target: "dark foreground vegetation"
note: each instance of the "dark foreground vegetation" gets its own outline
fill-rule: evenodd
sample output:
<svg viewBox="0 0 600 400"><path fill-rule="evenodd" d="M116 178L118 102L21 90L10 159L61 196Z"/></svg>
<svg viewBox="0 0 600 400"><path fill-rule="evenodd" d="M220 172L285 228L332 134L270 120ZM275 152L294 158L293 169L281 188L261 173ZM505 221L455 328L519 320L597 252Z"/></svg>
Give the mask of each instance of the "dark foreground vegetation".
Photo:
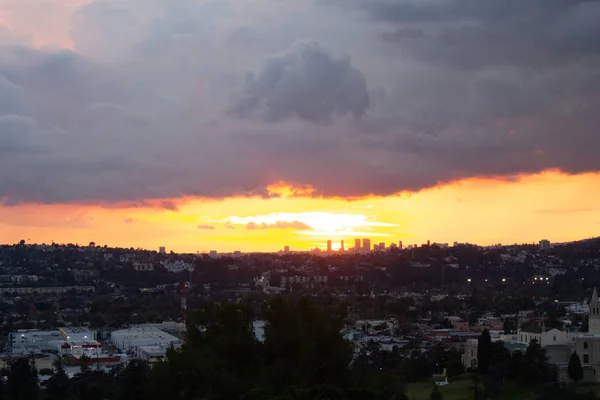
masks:
<svg viewBox="0 0 600 400"><path fill-rule="evenodd" d="M450 376L462 374L462 367L455 353L438 348L423 351L413 344L402 350L383 351L376 346L362 350L356 357L350 343L340 333L344 325L346 308L341 306L329 306L304 298L296 301L286 298L274 298L265 312L268 320L263 341L257 340L252 327L253 316L252 308L243 303L207 303L201 310L190 315L186 342L180 350L170 350L165 361L150 366L140 361L134 361L109 373L95 370L85 364L74 378L69 379L59 362L51 378L41 385L33 361L25 358L12 361L4 372L5 378L0 389L0 399L17 400L105 400L233 400L399 400L408 399L407 384L429 378L431 389L430 399L443 399L443 392L434 387L430 374L446 367ZM573 388L551 383L553 373L546 367L544 351L534 341L523 355L511 356L501 345L493 344L483 338L479 362L482 371L463 377L469 382L462 398L475 400L503 398L505 387L527 388L539 400L564 399L595 399L594 394L579 394Z"/></svg>

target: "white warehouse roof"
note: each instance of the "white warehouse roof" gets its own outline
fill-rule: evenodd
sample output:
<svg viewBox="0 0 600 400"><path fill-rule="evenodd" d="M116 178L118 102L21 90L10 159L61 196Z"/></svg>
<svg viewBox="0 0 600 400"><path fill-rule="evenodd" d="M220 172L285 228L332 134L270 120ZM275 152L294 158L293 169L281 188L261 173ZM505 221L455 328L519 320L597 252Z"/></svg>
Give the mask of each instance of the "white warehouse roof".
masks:
<svg viewBox="0 0 600 400"><path fill-rule="evenodd" d="M127 351L136 347L143 346L162 346L167 347L172 344L176 345L180 343L180 339L154 327L148 326L134 326L128 329L115 331L111 333L111 341L116 347L122 351Z"/></svg>

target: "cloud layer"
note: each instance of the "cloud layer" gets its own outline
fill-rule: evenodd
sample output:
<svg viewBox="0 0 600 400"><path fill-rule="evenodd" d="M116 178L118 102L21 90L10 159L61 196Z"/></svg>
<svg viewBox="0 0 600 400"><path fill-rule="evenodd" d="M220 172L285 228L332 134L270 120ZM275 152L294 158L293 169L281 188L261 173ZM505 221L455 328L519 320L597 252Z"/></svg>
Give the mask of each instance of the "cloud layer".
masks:
<svg viewBox="0 0 600 400"><path fill-rule="evenodd" d="M262 223L258 224L254 222L250 222L246 225L246 229L251 230L278 229L286 229L307 230L311 230L311 227L305 223L298 221L277 221L274 223Z"/></svg>
<svg viewBox="0 0 600 400"><path fill-rule="evenodd" d="M31 47L21 33L0 28L0 199L8 205L23 202L116 202L196 196L265 195L270 184L281 181L314 187L316 195L337 196L385 195L433 186L440 182L476 176L519 174L555 168L571 173L599 170L600 122L600 2L580 0L523 1L471 0L427 1L391 0L237 1L93 0L69 11L71 25L63 27L74 43L74 50ZM40 19L39 10L14 10L11 26L32 27Z"/></svg>
<svg viewBox="0 0 600 400"><path fill-rule="evenodd" d="M333 56L320 47L317 43L296 43L289 52L268 58L257 76L251 73L247 77L242 91L233 102L230 113L244 117L258 111L266 122L277 122L295 117L312 123L330 122L333 116L351 113L356 117L361 117L369 107L369 96L364 75L352 66L348 56L338 58Z"/></svg>

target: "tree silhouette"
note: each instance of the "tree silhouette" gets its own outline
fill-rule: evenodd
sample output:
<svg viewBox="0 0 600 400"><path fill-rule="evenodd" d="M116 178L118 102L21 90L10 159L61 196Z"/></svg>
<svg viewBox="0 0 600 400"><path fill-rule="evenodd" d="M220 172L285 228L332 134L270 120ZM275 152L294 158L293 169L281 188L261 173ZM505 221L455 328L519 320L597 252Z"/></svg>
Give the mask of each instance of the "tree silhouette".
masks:
<svg viewBox="0 0 600 400"><path fill-rule="evenodd" d="M492 344L491 337L489 332L486 328L481 334L478 340L477 353L478 365L478 369L482 374L486 374L488 371L492 354Z"/></svg>
<svg viewBox="0 0 600 400"><path fill-rule="evenodd" d="M120 390L118 396L118 400L146 400L146 381L149 371L149 367L146 362L138 360L133 360L117 374L118 386Z"/></svg>
<svg viewBox="0 0 600 400"><path fill-rule="evenodd" d="M33 400L37 399L39 395L38 376L34 357L30 357L28 358L19 358L10 360L8 363L9 368L5 388L5 397L11 400Z"/></svg>
<svg viewBox="0 0 600 400"><path fill-rule="evenodd" d="M437 384L434 384L432 391L429 398L431 400L443 400L443 397L439 389Z"/></svg>
<svg viewBox="0 0 600 400"><path fill-rule="evenodd" d="M571 379L575 382L580 381L583 377L584 373L579 356L575 351L571 356L569 360L568 367L568 374Z"/></svg>
<svg viewBox="0 0 600 400"><path fill-rule="evenodd" d="M57 358L53 363L55 371L52 377L50 377L46 383L46 397L49 400L60 400L68 398L68 394L71 388L71 383L68 377L65 372L63 363L61 358Z"/></svg>
<svg viewBox="0 0 600 400"><path fill-rule="evenodd" d="M90 367L92 361L91 358L84 354L79 358L79 362L80 368L81 373L85 373L89 371Z"/></svg>

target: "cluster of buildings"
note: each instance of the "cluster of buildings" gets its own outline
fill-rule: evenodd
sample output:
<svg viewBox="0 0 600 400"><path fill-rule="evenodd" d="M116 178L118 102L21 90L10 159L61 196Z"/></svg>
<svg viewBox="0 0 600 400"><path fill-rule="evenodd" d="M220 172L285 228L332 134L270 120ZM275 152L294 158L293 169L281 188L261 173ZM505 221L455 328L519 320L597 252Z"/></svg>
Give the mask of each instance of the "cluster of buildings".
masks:
<svg viewBox="0 0 600 400"><path fill-rule="evenodd" d="M10 333L8 341L8 356L28 356L32 354L39 355L46 353L54 354L64 359L69 363L74 364L79 364L84 356L93 362L102 363L119 362L122 358L118 355L107 354L103 349L101 343L96 340L96 333L87 328L70 328L64 327L53 330L46 331L38 330L18 330Z"/></svg>
<svg viewBox="0 0 600 400"><path fill-rule="evenodd" d="M110 342L113 346L122 351L132 358L144 360L150 362L154 362L162 360L165 356L167 351L170 347L178 348L181 344L181 339L150 324L135 326L125 329L111 332Z"/></svg>
<svg viewBox="0 0 600 400"><path fill-rule="evenodd" d="M6 357L17 357L34 355L36 359L45 360L49 354L61 358L69 365L80 365L85 358L91 363L98 365L107 365L125 362L130 359L139 359L151 362L159 361L165 357L167 350L171 347L178 348L181 344L180 338L159 328L165 325L167 329L181 332L183 328L182 324L173 323L168 326L164 324L152 324L133 326L126 329L111 332L108 339L102 342L98 340L98 332L82 327L64 327L47 331L32 329L14 331L9 334ZM42 366L52 368L51 364Z"/></svg>
<svg viewBox="0 0 600 400"><path fill-rule="evenodd" d="M326 244L326 250L321 250L318 246L311 251L312 254L318 254L327 255L337 253L343 253L366 254L372 251L383 251L393 249L403 249L403 244L401 240L397 244L392 242L388 248L384 242L372 244L371 246L371 239L366 238L362 239L354 239L354 246L346 249L344 240L340 240L340 246L334 250L333 244L332 240L328 240ZM284 246L284 253L289 253L290 250L289 246Z"/></svg>
<svg viewBox="0 0 600 400"><path fill-rule="evenodd" d="M538 325L525 326L519 329L515 335L505 334L501 331L490 331L493 341L502 341L511 354L517 351L524 352L533 339L545 349L549 364L554 366L557 372L557 379L561 382L569 382L568 363L571 356L575 351L578 355L584 370L583 382L600 382L600 301L595 287L589 306L589 325L588 332L577 332L554 328L548 330L544 324ZM477 367L477 354L478 338L467 339L462 359L463 365L466 369Z"/></svg>

